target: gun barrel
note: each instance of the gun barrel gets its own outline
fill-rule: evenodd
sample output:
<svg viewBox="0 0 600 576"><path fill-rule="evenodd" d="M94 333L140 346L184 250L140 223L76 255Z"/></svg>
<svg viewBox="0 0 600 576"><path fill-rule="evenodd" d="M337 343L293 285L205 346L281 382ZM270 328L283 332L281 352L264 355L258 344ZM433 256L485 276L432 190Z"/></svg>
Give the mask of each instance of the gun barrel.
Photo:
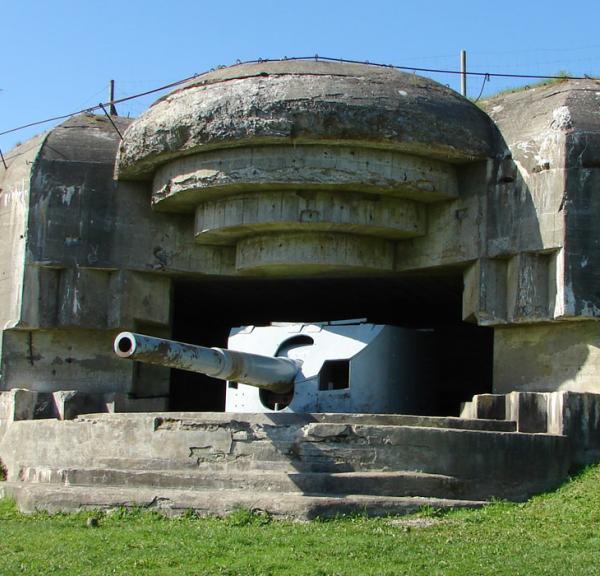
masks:
<svg viewBox="0 0 600 576"><path fill-rule="evenodd" d="M152 364L201 373L217 378L251 385L280 393L289 392L300 367L296 361L286 358L272 357L218 348L210 348L129 332L122 332L114 340L114 351L119 357Z"/></svg>

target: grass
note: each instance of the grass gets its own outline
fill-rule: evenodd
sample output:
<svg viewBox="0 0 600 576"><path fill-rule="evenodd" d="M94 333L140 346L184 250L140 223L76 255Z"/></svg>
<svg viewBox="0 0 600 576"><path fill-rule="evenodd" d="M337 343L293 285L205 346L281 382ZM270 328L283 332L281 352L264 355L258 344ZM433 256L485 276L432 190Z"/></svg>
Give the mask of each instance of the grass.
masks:
<svg viewBox="0 0 600 576"><path fill-rule="evenodd" d="M565 82L572 76L568 71L562 70L554 74L552 78L543 79L523 85L507 88L491 94L480 100L481 102L485 102L503 96L536 88L540 88Z"/></svg>
<svg viewBox="0 0 600 576"><path fill-rule="evenodd" d="M537 497L524 504L496 502L481 510L459 511L442 514L433 508L424 508L421 514L412 517L370 519L359 516L307 523L273 521L266 515L240 510L225 518L198 518L191 512L176 519L168 519L151 512L120 510L110 515L87 513L68 515L21 515L10 501L0 501L0 574L137 575L300 575L392 574L431 575L595 575L600 573L600 467L592 467L555 492ZM98 519L97 527L91 527L90 516Z"/></svg>

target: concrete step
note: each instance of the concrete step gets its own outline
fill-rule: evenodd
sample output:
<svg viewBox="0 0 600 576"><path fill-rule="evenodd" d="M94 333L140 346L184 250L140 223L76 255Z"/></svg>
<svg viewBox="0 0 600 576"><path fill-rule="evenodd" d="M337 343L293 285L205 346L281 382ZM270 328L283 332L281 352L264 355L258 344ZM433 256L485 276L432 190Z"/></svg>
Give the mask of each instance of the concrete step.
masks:
<svg viewBox="0 0 600 576"><path fill-rule="evenodd" d="M224 422L233 421L245 422L256 425L270 425L298 427L313 423L347 424L409 426L466 430L516 432L516 423L510 420L484 419L469 419L457 417L446 417L392 414L315 413L311 414L301 414L280 412L271 413L175 412L147 414L115 413L103 413L82 415L77 418L78 421L108 421L112 422L129 421L135 416L140 420L149 418L156 419L155 426L163 428L175 425L184 427L200 421L209 424L219 425Z"/></svg>
<svg viewBox="0 0 600 576"><path fill-rule="evenodd" d="M269 492L273 494L343 494L384 498L421 497L441 497L479 501L493 497L522 500L533 494L555 488L567 477L570 458L568 438L558 435L524 433L494 429L498 421L490 422L388 415L204 414L106 414L82 417L74 421L40 420L13 422L0 443L0 457L8 470L8 480L30 486L41 485L46 473L49 487L53 485L74 488L89 486L119 489L239 492L242 487L250 492ZM449 420L449 428L440 425Z"/></svg>
<svg viewBox="0 0 600 576"><path fill-rule="evenodd" d="M468 497L469 487L467 483L449 476L411 472L380 472L320 473L286 472L276 471L227 472L196 470L155 470L151 471L87 468L69 469L27 468L21 472L21 481L26 482L62 484L69 485L141 487L195 490L248 490L303 493L308 494L356 494L386 496L450 497L455 498Z"/></svg>
<svg viewBox="0 0 600 576"><path fill-rule="evenodd" d="M111 510L121 507L155 510L169 515L179 514L191 509L202 515L226 515L240 508L265 512L273 517L306 520L335 517L341 515L366 513L372 516L413 513L426 506L438 509L463 508L475 508L484 505L484 501L434 498L349 495L305 495L297 493L221 490L182 490L158 488L96 486L71 486L15 482L2 482L0 486L0 497L13 497L21 510L27 513L43 510L50 512L72 512L84 510Z"/></svg>
<svg viewBox="0 0 600 576"><path fill-rule="evenodd" d="M500 490L504 497L519 499L529 494L554 488L567 476L569 461L569 443L565 436L470 429L430 427L411 425L371 425L368 418L339 422L322 421L321 417L308 422L306 415L288 415L279 422L278 415L247 415L247 420L238 420L230 415L219 414L171 415L166 416L106 414L98 418L87 417L74 421L41 420L14 422L3 437L1 457L9 472L9 480L17 480L27 467L57 469L111 469L137 471L182 470L231 473L264 470L297 473L416 472L459 478L472 483L481 482L493 493Z"/></svg>

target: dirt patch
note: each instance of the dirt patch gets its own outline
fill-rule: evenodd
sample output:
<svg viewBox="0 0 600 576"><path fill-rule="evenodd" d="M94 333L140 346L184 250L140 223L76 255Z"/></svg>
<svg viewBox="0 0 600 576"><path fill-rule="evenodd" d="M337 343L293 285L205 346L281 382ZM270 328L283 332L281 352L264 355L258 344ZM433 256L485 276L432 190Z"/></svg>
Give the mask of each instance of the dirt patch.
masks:
<svg viewBox="0 0 600 576"><path fill-rule="evenodd" d="M412 529L425 528L430 527L434 525L440 524L443 520L439 518L425 517L420 517L416 518L398 518L390 519L389 521L391 525L396 526Z"/></svg>

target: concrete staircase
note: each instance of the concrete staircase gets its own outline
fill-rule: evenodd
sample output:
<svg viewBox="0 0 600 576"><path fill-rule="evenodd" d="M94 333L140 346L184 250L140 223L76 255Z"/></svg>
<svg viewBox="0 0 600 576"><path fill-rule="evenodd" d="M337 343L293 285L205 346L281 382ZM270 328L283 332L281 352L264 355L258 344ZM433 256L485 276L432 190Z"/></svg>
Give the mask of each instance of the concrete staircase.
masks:
<svg viewBox="0 0 600 576"><path fill-rule="evenodd" d="M201 513L225 514L239 507L263 510L275 516L307 519L359 512L375 515L412 512L425 505L438 508L479 506L492 497L519 500L556 486L566 478L570 464L570 445L567 436L557 434L517 432L514 420L447 418L395 415L331 414L299 414L149 413L143 414L100 414L81 416L72 421L34 420L12 422L0 443L0 456L8 470L8 481L0 484L1 493L14 497L25 512L40 509L52 511L140 506L175 514L191 508Z"/></svg>

